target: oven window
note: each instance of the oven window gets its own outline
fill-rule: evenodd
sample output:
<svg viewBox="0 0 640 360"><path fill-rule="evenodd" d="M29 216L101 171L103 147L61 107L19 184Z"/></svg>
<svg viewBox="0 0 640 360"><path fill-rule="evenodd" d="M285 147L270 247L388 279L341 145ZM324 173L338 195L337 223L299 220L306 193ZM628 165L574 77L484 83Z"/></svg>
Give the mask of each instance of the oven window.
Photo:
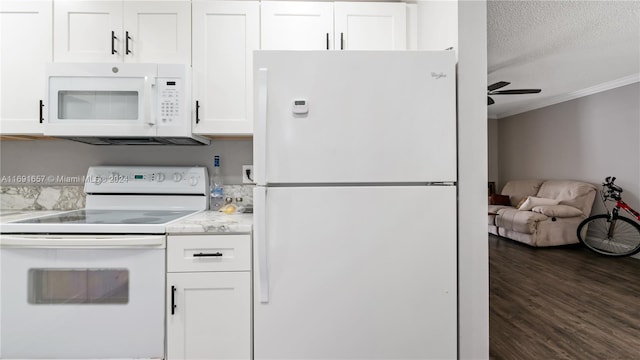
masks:
<svg viewBox="0 0 640 360"><path fill-rule="evenodd" d="M126 304L129 300L129 270L123 269L38 269L29 269L28 276L29 286L28 303L33 304Z"/></svg>
<svg viewBox="0 0 640 360"><path fill-rule="evenodd" d="M138 119L138 108L139 100L137 91L58 91L58 119L81 120L134 120Z"/></svg>

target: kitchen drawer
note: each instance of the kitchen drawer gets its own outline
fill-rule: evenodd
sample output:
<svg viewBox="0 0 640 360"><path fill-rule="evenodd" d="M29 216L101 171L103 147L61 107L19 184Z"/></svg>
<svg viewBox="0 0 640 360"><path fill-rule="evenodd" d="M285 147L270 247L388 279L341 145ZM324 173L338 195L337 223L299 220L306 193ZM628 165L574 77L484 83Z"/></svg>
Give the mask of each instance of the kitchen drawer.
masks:
<svg viewBox="0 0 640 360"><path fill-rule="evenodd" d="M251 245L250 235L183 235L178 236L168 236L167 243L167 272L173 272L223 271L249 271L251 267Z"/></svg>

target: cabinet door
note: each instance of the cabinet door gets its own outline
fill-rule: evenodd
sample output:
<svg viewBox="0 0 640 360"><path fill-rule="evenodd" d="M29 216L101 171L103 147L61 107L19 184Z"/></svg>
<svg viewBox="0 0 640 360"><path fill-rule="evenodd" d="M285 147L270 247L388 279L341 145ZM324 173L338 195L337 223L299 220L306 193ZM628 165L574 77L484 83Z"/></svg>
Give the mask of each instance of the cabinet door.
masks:
<svg viewBox="0 0 640 360"><path fill-rule="evenodd" d="M174 63L191 64L191 3L187 0L180 1L124 1L123 53L125 62Z"/></svg>
<svg viewBox="0 0 640 360"><path fill-rule="evenodd" d="M335 48L346 50L406 50L406 3L371 3L337 2L334 4L335 26Z"/></svg>
<svg viewBox="0 0 640 360"><path fill-rule="evenodd" d="M0 69L1 78L0 87L0 134L42 134L42 127L40 120L40 108L39 101L44 100L45 90L45 83L44 79L45 63L52 61L52 43L50 35L52 30L52 0L36 1L4 1L0 2Z"/></svg>
<svg viewBox="0 0 640 360"><path fill-rule="evenodd" d="M194 98L198 103L197 119L194 125L194 132L200 134L249 135L253 133L253 51L259 49L259 1L193 1L193 64Z"/></svg>
<svg viewBox="0 0 640 360"><path fill-rule="evenodd" d="M261 49L266 50L314 50L333 49L333 2L299 2L277 1L261 1Z"/></svg>
<svg viewBox="0 0 640 360"><path fill-rule="evenodd" d="M251 355L251 309L250 272L203 272L199 273L167 273L167 359L249 359Z"/></svg>
<svg viewBox="0 0 640 360"><path fill-rule="evenodd" d="M59 62L121 62L124 39L122 32L122 1L100 1L56 0L54 8L54 61Z"/></svg>

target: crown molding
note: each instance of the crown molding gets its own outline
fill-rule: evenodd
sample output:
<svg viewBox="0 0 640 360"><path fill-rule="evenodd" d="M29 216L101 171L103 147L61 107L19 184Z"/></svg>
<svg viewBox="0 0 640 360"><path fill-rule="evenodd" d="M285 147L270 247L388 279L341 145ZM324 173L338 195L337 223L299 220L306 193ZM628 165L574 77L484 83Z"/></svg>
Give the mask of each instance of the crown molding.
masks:
<svg viewBox="0 0 640 360"><path fill-rule="evenodd" d="M632 84L640 81L640 73L638 73L590 87L565 94L554 96L540 101L527 104L517 109L493 115L487 117L491 119L499 119L511 116L533 110L564 102L591 95L601 92Z"/></svg>

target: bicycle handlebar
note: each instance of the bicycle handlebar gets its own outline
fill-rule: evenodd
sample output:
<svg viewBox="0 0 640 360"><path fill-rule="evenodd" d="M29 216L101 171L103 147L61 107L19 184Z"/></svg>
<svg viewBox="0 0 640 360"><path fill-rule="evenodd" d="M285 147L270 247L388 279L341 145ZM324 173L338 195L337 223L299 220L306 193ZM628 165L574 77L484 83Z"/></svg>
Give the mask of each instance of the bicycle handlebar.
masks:
<svg viewBox="0 0 640 360"><path fill-rule="evenodd" d="M618 198L619 197L619 193L623 192L623 189L619 186L614 184L616 177L614 177L608 176L610 177L606 177L605 182L601 185L608 188L609 192L613 192L617 193ZM609 195L615 195L613 194L606 194Z"/></svg>

